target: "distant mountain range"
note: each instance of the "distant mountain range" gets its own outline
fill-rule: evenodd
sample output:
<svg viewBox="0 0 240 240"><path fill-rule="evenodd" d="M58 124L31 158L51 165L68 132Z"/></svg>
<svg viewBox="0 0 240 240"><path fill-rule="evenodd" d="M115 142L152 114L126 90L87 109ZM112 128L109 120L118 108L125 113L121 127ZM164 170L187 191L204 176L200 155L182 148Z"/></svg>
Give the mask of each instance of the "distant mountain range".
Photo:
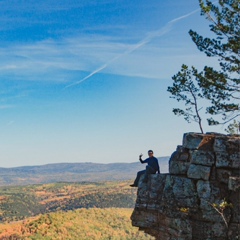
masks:
<svg viewBox="0 0 240 240"><path fill-rule="evenodd" d="M64 182L100 181L115 181L130 180L135 178L137 171L145 169L145 164L141 164L140 162L128 163L113 163L105 164L86 162L84 163L61 163L51 164L36 166L26 166L10 168L0 168L0 186L18 185L41 184L45 183ZM161 173L168 173L168 165L169 157L158 157Z"/></svg>

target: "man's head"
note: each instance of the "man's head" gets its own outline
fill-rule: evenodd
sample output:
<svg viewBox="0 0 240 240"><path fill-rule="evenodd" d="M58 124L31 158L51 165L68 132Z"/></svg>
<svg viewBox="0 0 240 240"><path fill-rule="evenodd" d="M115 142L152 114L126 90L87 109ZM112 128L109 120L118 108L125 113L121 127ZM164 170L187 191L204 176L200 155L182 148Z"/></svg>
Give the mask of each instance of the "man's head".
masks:
<svg viewBox="0 0 240 240"><path fill-rule="evenodd" d="M149 157L153 156L153 152L154 151L150 150L148 152Z"/></svg>

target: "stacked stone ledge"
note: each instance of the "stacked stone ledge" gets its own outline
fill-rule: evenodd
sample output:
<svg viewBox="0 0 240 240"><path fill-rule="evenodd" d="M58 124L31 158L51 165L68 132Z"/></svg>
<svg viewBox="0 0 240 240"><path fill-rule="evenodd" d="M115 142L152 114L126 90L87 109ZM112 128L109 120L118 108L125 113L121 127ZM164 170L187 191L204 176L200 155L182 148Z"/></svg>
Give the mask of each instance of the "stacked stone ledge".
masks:
<svg viewBox="0 0 240 240"><path fill-rule="evenodd" d="M169 164L169 174L159 174L151 175L147 183L140 182L135 208L131 217L133 225L161 240L186 240L190 239L201 240L207 239L211 240L240 239L240 135L226 135L214 133L201 134L197 133L186 133L183 137L183 142L170 157ZM224 209L224 216L215 210L212 204L219 204L225 199L228 203L232 203L233 207Z"/></svg>

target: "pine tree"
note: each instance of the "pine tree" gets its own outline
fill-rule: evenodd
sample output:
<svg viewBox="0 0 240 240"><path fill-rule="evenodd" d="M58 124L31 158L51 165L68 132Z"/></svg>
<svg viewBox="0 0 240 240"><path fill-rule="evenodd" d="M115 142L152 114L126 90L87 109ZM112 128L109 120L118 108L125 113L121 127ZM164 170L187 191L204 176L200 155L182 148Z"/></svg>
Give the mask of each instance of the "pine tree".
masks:
<svg viewBox="0 0 240 240"><path fill-rule="evenodd" d="M201 92L201 97L207 99L210 105L206 108L206 112L212 116L207 119L209 125L223 124L228 123L239 116L240 116L240 107L239 103L240 97L240 81L239 77L240 71L240 10L239 12L240 4L240 0L218 0L218 4L209 0L199 0L201 11L201 15L205 16L208 21L210 21L210 31L215 34L215 38L205 38L197 33L196 31L190 30L189 33L193 41L200 51L204 52L209 57L217 57L219 63L220 71L206 65L201 72L196 72L194 81L196 81L195 86L199 87L199 92ZM222 120L218 121L213 117L220 114ZM175 85L178 80L174 75L173 80ZM167 89L173 94L171 91L171 86Z"/></svg>

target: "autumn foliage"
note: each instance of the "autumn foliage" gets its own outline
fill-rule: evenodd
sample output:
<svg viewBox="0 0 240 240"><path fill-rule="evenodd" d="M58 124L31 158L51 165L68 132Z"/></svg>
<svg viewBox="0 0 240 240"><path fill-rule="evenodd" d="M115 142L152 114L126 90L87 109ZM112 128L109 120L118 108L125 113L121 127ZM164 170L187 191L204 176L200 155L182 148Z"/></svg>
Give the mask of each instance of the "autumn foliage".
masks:
<svg viewBox="0 0 240 240"><path fill-rule="evenodd" d="M152 237L141 232L136 228L132 227L130 217L132 209L109 208L105 209L94 208L88 209L85 208L66 212L61 211L53 213L41 215L21 221L7 224L0 224L0 239L22 239L31 240L35 239L42 240L64 240L68 239L95 240L105 239L120 240L131 240L138 239L144 240L153 239Z"/></svg>

